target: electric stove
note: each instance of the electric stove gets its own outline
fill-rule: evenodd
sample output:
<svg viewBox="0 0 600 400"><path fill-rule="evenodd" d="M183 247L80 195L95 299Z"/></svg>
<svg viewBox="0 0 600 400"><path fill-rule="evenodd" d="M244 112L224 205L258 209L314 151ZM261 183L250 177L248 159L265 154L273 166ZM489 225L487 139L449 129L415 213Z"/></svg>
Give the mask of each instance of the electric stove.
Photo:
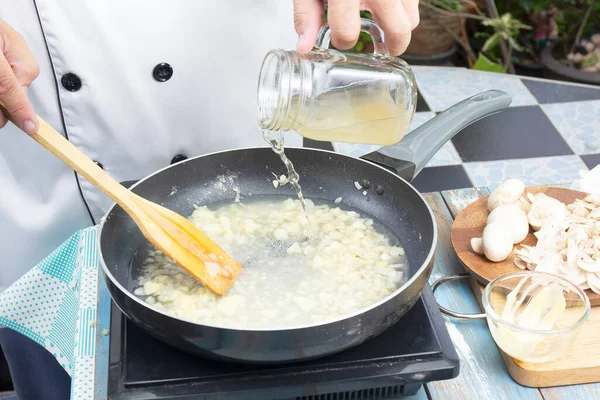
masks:
<svg viewBox="0 0 600 400"><path fill-rule="evenodd" d="M110 356L110 367L107 398L129 400L153 399L254 400L274 400L295 399L299 400L392 399L415 394L425 382L455 378L459 371L459 361L430 288L426 286L420 298L411 310L396 324L379 335L354 348L316 360L292 364L276 365L246 365L209 360L181 352L151 337L123 316L113 304L111 323Z"/></svg>

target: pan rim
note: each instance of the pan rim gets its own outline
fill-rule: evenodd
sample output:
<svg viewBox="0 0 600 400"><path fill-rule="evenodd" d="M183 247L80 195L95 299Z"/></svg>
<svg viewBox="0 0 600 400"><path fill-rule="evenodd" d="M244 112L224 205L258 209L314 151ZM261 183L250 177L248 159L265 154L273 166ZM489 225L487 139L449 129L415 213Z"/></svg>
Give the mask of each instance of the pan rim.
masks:
<svg viewBox="0 0 600 400"><path fill-rule="evenodd" d="M129 298L143 307L171 319L201 327L243 332L279 332L305 330L324 326L351 319L368 312L388 302L413 284L423 273L432 261L437 245L438 231L434 213L422 194L409 182L403 178L381 166L363 159L328 150L291 146L285 149L294 150L320 152L358 160L378 168L402 181L421 199L429 214L432 225L432 245L424 261L419 268L410 278L394 291L378 301L351 313L338 317L325 320L315 324L302 325L278 328L243 328L218 325L204 324L176 316L155 308L143 301L121 285L109 270L105 262L101 246L101 242L104 224L117 204L113 203L100 220L96 242L100 266L104 273L117 288ZM178 163L169 165L151 173L138 181L129 188L132 189L164 171L185 163L201 158L222 153L260 149L271 149L267 146L254 146L248 147L217 151L189 158Z"/></svg>

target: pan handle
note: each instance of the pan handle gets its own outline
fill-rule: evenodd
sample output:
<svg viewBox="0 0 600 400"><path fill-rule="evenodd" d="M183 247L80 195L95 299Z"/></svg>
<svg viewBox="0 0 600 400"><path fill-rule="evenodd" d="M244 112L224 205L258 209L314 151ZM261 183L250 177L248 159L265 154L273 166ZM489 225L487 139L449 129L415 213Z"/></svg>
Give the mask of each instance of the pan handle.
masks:
<svg viewBox="0 0 600 400"><path fill-rule="evenodd" d="M470 97L447 109L416 129L407 134L399 143L382 148L375 152L362 156L361 158L398 170L403 170L404 174L398 171L403 178L411 180L422 170L430 159L438 152L440 148L459 132L476 121L501 111L509 106L512 100L511 96L505 92L498 90L490 90ZM407 177L407 168L405 164L411 164Z"/></svg>
<svg viewBox="0 0 600 400"><path fill-rule="evenodd" d="M474 314L466 314L453 311L449 310L438 303L437 304L441 312L449 316L459 319L468 319L472 320L477 319L482 319L486 318L486 313ZM433 282L431 286L433 292L435 297L435 292L438 287L443 283L455 280L462 279L468 279L472 277L470 273L465 273L465 274L449 276L440 278Z"/></svg>

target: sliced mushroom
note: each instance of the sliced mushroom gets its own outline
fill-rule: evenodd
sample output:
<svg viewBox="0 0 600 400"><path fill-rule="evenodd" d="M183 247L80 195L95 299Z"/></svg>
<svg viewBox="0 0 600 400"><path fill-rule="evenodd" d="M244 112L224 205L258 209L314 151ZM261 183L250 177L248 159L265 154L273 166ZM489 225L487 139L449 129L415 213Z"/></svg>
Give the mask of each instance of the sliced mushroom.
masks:
<svg viewBox="0 0 600 400"><path fill-rule="evenodd" d="M590 286L587 282L579 285L576 285L582 290L586 290L590 289Z"/></svg>
<svg viewBox="0 0 600 400"><path fill-rule="evenodd" d="M536 266L525 258L521 256L516 256L514 260L514 264L519 268L523 270L528 269L526 270L531 270Z"/></svg>
<svg viewBox="0 0 600 400"><path fill-rule="evenodd" d="M585 253L584 251L581 251L578 256L577 263L578 267L587 272L596 273L600 272L600 261L592 259L590 255Z"/></svg>
<svg viewBox="0 0 600 400"><path fill-rule="evenodd" d="M574 239L568 239L567 241L566 258L566 262L569 264L573 264L576 262L577 258L578 248Z"/></svg>
<svg viewBox="0 0 600 400"><path fill-rule="evenodd" d="M530 211L531 207L531 202L529 202L529 200L523 196L521 198L520 196L518 203L517 203L526 214Z"/></svg>
<svg viewBox="0 0 600 400"><path fill-rule="evenodd" d="M596 208L589 213L587 217L591 219L596 219L596 220L600 219L600 208Z"/></svg>
<svg viewBox="0 0 600 400"><path fill-rule="evenodd" d="M558 274L560 270L558 269L562 262L559 254L555 253L549 253L547 257L543 258L540 263L536 266L535 270L537 271L546 272L554 274Z"/></svg>
<svg viewBox="0 0 600 400"><path fill-rule="evenodd" d="M537 195L532 203L532 207L527 215L530 224L534 230L539 230L549 218L553 218L555 220L564 220L567 215L566 205L557 200L542 193Z"/></svg>
<svg viewBox="0 0 600 400"><path fill-rule="evenodd" d="M597 273L587 273L586 275L587 281L587 283L592 291L597 294L600 294L600 278Z"/></svg>
<svg viewBox="0 0 600 400"><path fill-rule="evenodd" d="M525 212L529 225L535 230L534 234L537 239L536 246L520 245L515 250L514 264L519 268L543 271L557 274L564 277L582 289L590 289L600 294L600 193L588 194L583 200L576 200L571 204L567 205L542 193L535 194L527 193L516 201L513 208L504 204L492 204L493 208L488 218L488 225L484 231L483 240L484 251L487 257L489 252L486 246L488 236L501 236L501 225L508 225L515 208L519 208ZM489 257L500 259L509 253L506 243L500 254L494 254ZM511 234L511 229L505 228Z"/></svg>
<svg viewBox="0 0 600 400"><path fill-rule="evenodd" d="M592 204L596 206L600 206L600 195L596 194L591 194L587 196L584 199L585 202Z"/></svg>
<svg viewBox="0 0 600 400"><path fill-rule="evenodd" d="M569 280L573 284L578 286L586 283L587 281L587 274L581 270L577 270L577 272L572 274L565 275L565 278Z"/></svg>
<svg viewBox="0 0 600 400"><path fill-rule="evenodd" d="M568 206L567 205L567 210L570 211L573 216L579 217L583 219L589 214L589 210L583 205L579 203L574 203Z"/></svg>

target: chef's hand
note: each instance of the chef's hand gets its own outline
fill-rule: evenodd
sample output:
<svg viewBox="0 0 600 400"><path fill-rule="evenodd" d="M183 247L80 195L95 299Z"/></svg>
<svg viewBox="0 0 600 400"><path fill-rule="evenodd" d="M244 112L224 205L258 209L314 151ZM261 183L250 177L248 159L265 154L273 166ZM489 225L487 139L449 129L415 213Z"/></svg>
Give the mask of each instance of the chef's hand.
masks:
<svg viewBox="0 0 600 400"><path fill-rule="evenodd" d="M328 20L331 30L331 42L337 49L344 50L352 48L357 42L360 31L360 10L367 10L371 12L376 23L384 30L386 45L391 56L397 56L403 53L407 48L411 38L411 32L419 24L418 0L328 0ZM299 37L297 50L301 55L309 52L315 44L324 13L324 0L294 0L294 24Z"/></svg>
<svg viewBox="0 0 600 400"><path fill-rule="evenodd" d="M0 100L10 117L21 129L30 134L37 132L38 128L38 120L35 112L26 95L26 89L39 74L39 65L31 53L23 37L2 20L0 20ZM0 127L4 126L8 120L6 115L0 112Z"/></svg>

